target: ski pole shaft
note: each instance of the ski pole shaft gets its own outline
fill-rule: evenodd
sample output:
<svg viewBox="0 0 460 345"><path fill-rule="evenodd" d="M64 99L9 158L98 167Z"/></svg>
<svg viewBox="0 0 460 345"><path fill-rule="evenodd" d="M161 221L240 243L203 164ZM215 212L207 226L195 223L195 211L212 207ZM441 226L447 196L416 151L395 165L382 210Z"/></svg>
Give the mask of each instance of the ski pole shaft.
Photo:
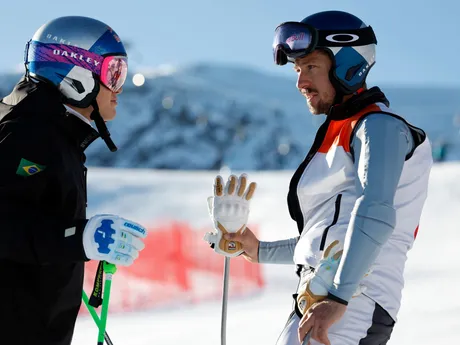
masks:
<svg viewBox="0 0 460 345"><path fill-rule="evenodd" d="M223 284L222 304L221 327L221 345L226 345L226 333L227 315L228 293L229 277L230 261L230 257L225 257L224 265Z"/></svg>
<svg viewBox="0 0 460 345"><path fill-rule="evenodd" d="M103 299L102 306L100 321L98 339L98 345L103 345L104 340L104 336L106 328L108 312L110 297L111 287L113 274L115 274L116 270L116 265L108 263L104 261L103 265L104 273L106 273L105 284L103 295Z"/></svg>

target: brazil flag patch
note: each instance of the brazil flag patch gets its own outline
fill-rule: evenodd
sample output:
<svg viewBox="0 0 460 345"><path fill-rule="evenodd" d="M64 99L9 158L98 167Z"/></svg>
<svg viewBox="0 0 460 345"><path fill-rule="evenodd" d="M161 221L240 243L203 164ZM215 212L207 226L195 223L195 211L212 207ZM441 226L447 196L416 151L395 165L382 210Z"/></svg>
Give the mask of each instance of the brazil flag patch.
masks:
<svg viewBox="0 0 460 345"><path fill-rule="evenodd" d="M40 172L44 170L46 167L45 165L41 165L22 158L17 169L16 174L24 177L31 176Z"/></svg>

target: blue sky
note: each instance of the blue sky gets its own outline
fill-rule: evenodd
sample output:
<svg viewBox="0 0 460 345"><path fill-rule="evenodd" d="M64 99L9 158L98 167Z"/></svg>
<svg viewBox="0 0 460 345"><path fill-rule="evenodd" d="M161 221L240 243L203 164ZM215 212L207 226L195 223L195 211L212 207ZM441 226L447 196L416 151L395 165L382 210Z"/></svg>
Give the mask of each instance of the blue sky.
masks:
<svg viewBox="0 0 460 345"><path fill-rule="evenodd" d="M279 67L273 64L271 46L275 27L282 21L299 20L315 12L332 9L344 10L355 14L373 27L378 39L377 62L368 77L371 84L460 86L460 75L457 62L460 52L460 1L444 0L422 2L413 0L361 1L354 0L302 1L282 0L233 0L227 1L213 0L136 0L72 1L47 0L42 2L27 0L22 1L3 1L0 16L0 30L3 44L0 65L0 73L17 70L22 62L24 45L42 24L58 16L71 15L82 15L94 17L112 26L122 39L131 43L130 58L131 72L163 65L184 65L200 62L213 62L252 66L268 73L285 75L294 77L290 66Z"/></svg>

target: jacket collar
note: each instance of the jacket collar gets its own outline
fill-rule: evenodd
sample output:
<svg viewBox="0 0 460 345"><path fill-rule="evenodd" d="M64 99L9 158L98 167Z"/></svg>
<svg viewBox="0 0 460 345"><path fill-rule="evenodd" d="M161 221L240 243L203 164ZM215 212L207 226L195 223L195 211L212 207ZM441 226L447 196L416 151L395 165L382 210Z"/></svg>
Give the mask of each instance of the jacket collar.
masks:
<svg viewBox="0 0 460 345"><path fill-rule="evenodd" d="M0 121L13 119L16 117L28 117L37 121L46 121L55 122L64 131L65 135L83 151L100 135L94 128L75 116L69 114L63 104L63 100L59 91L54 87L43 82L35 82L24 76L15 87L11 94L3 98L0 103Z"/></svg>
<svg viewBox="0 0 460 345"><path fill-rule="evenodd" d="M381 90L377 87L372 87L371 89L367 90L355 95L346 101L340 104L331 107L327 115L327 119L332 120L343 120L349 118L370 105L378 102L383 103L388 107L389 105L389 101Z"/></svg>
<svg viewBox="0 0 460 345"><path fill-rule="evenodd" d="M68 137L72 139L83 152L91 143L99 137L99 133L91 126L86 123L74 115L67 112L65 112L63 118L59 119L59 124L66 133Z"/></svg>

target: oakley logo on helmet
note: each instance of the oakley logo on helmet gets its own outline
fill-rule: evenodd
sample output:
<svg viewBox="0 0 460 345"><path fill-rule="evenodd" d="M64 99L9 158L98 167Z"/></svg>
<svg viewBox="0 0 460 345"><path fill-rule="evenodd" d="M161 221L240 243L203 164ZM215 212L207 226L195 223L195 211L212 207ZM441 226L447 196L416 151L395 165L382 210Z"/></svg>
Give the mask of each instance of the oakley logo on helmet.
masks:
<svg viewBox="0 0 460 345"><path fill-rule="evenodd" d="M48 33L47 35L46 33L46 38L60 44L64 44L76 46L79 46L63 38L61 38L52 34Z"/></svg>
<svg viewBox="0 0 460 345"><path fill-rule="evenodd" d="M53 51L53 55L57 55L64 56L83 61L87 61L85 62L94 64L94 66L98 66L100 63L100 61L98 61L90 57L86 57L81 54L73 52L69 52L65 50L54 49Z"/></svg>
<svg viewBox="0 0 460 345"><path fill-rule="evenodd" d="M366 64L364 68L359 72L359 76L362 76L364 72L365 73L367 70L368 68L369 70L370 65L368 64Z"/></svg>
<svg viewBox="0 0 460 345"><path fill-rule="evenodd" d="M368 63L364 62L361 63L355 66L350 67L347 72L344 79L350 82L357 72L360 77L367 71L367 69L370 67ZM359 70L359 74L358 72Z"/></svg>
<svg viewBox="0 0 460 345"><path fill-rule="evenodd" d="M332 34L327 36L326 39L328 41L336 43L350 43L359 40L359 36L354 34L342 33L335 33L337 34Z"/></svg>

